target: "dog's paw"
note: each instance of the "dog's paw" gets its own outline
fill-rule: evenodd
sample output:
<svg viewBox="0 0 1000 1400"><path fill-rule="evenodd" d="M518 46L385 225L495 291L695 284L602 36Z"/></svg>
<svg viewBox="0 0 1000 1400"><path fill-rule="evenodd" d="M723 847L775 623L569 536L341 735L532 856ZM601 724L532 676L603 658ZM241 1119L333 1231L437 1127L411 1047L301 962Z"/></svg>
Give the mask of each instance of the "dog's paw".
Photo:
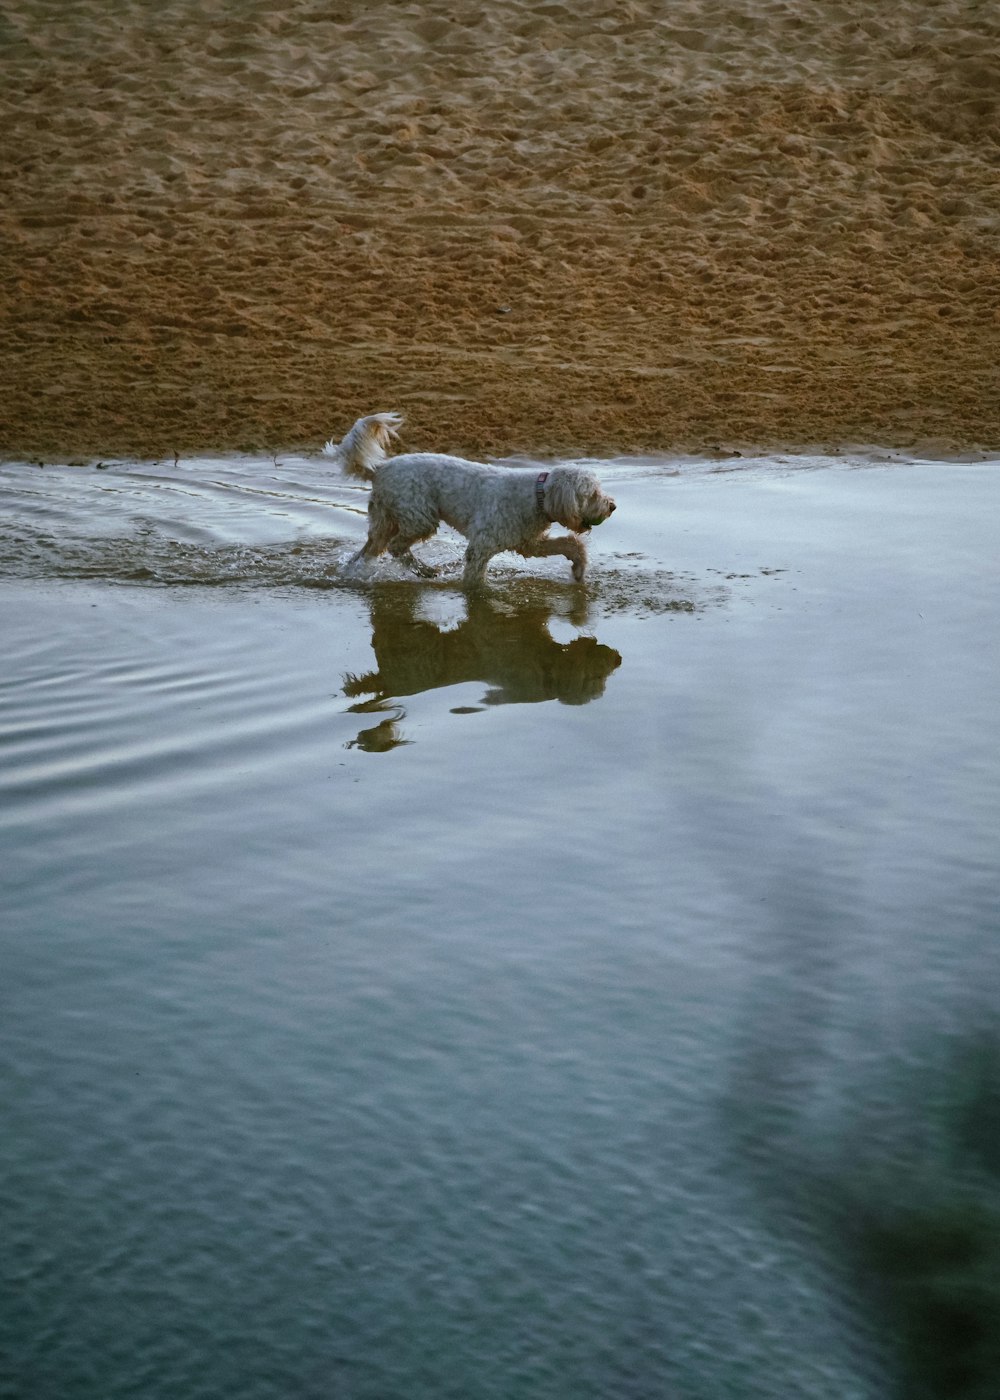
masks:
<svg viewBox="0 0 1000 1400"><path fill-rule="evenodd" d="M408 550L395 555L396 559L417 576L423 578L434 578L438 576L439 571L437 567L430 565L419 559Z"/></svg>

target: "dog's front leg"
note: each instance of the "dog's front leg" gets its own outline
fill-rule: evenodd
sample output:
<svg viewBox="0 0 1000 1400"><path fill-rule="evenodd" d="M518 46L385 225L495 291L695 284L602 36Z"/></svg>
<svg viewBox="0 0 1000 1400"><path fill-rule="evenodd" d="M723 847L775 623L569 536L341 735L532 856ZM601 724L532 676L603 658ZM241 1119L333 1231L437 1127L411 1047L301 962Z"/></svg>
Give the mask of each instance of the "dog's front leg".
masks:
<svg viewBox="0 0 1000 1400"><path fill-rule="evenodd" d="M485 582L486 569L495 550L480 540L472 540L469 544L465 554L465 562L462 581L464 587L481 587Z"/></svg>
<svg viewBox="0 0 1000 1400"><path fill-rule="evenodd" d="M587 553L585 543L575 535L553 537L543 536L519 546L518 551L523 557L536 557L561 554L571 562L573 577L576 582L583 582L587 563Z"/></svg>

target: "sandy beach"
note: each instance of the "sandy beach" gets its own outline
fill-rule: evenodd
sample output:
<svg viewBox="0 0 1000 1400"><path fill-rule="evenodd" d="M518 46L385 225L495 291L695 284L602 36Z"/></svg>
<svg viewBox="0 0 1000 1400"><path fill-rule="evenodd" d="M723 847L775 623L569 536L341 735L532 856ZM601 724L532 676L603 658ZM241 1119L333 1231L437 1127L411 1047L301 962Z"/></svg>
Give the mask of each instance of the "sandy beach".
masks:
<svg viewBox="0 0 1000 1400"><path fill-rule="evenodd" d="M699 0L385 4L340 0L247 0L235 11L222 0L1 1L0 281L2 316L0 454L55 458L312 447L365 411L394 407L408 414L407 445L478 453L671 451L882 444L944 457L999 444L997 362L1000 349L1000 14L975 1Z"/></svg>

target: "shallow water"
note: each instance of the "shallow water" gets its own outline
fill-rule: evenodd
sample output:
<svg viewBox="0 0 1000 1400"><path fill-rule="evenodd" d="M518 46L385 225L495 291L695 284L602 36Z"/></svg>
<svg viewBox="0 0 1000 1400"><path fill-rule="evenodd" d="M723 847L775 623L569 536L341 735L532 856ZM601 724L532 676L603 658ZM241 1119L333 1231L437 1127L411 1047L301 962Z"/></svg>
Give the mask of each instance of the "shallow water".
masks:
<svg viewBox="0 0 1000 1400"><path fill-rule="evenodd" d="M364 531L365 493L305 458L1 469L0 890L5 913L2 1180L5 1304L0 1321L0 1392L35 1397L515 1398L992 1396L1000 1357L1000 1024L998 1020L998 467L842 459L611 463L600 469L620 508L592 537L589 585L572 587L564 561L495 561L492 593L467 605L456 585L462 543L444 535L422 550L445 571L428 586L383 565L360 583L341 571Z"/></svg>

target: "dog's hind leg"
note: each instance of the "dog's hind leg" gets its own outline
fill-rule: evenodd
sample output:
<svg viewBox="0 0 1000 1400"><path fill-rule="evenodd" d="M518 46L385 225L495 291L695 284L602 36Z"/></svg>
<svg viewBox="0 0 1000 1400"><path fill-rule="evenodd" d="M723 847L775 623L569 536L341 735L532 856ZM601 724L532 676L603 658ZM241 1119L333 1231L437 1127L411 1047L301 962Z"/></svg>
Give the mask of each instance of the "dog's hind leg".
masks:
<svg viewBox="0 0 1000 1400"><path fill-rule="evenodd" d="M372 499L368 510L369 520L367 541L348 562L348 569L361 562L368 562L380 556L390 545L399 532L399 524Z"/></svg>
<svg viewBox="0 0 1000 1400"><path fill-rule="evenodd" d="M561 554L569 560L572 566L573 579L577 582L583 582L587 563L587 553L585 543L575 535L553 537L543 536L519 546L517 552L524 557L536 557Z"/></svg>
<svg viewBox="0 0 1000 1400"><path fill-rule="evenodd" d="M411 546L421 540L426 539L428 535L410 536L399 533L388 546L389 552L393 557L409 568L420 577L429 578L437 576L438 570L422 561L412 554Z"/></svg>

